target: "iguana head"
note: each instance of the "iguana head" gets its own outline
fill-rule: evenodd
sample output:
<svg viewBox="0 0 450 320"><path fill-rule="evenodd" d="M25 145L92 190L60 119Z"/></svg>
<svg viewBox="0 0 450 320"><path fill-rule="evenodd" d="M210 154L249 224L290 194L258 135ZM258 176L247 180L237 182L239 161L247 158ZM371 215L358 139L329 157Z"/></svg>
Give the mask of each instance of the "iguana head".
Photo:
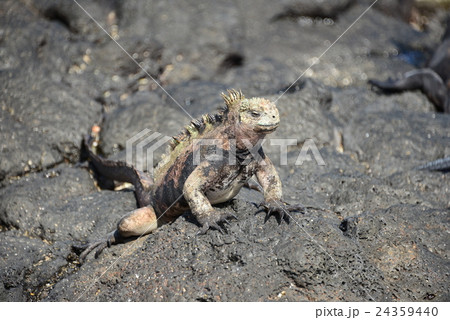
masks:
<svg viewBox="0 0 450 320"><path fill-rule="evenodd" d="M266 99L262 98L253 98L249 99L244 99L240 102L239 113L239 119L241 123L254 129L253 131L266 134L274 131L278 126L280 121L279 116L278 110L275 105L275 104Z"/></svg>
<svg viewBox="0 0 450 320"><path fill-rule="evenodd" d="M236 114L235 120L238 121L240 126L244 127L248 130L251 130L259 134L267 134L273 132L278 126L280 121L278 109L275 104L264 98L256 98L246 99L240 91L233 90L229 90L227 95L222 94L229 112Z"/></svg>

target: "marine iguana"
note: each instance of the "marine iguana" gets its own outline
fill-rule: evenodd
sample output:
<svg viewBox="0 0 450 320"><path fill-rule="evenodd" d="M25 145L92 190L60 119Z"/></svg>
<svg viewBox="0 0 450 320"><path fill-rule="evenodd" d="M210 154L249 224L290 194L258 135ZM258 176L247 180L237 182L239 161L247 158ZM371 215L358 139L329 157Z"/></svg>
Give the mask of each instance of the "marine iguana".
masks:
<svg viewBox="0 0 450 320"><path fill-rule="evenodd" d="M275 104L264 98L256 98L246 99L241 91L228 90L228 95L221 93L226 105L216 113L203 115L201 118L193 120L179 135L173 137L167 151L155 169L153 178L124 162L107 160L95 155L89 147L88 138L83 140L90 162L98 174L114 180L133 183L139 208L126 214L118 223L116 231L109 233L105 238L74 248L81 251L79 259L81 263L91 251L96 250L95 258L106 248L130 238L150 233L163 224L173 221L189 209L202 227L199 233L205 233L211 228L223 231L218 223L233 215L232 213L222 214L211 205L225 202L233 198L254 174L263 189L264 201L259 205L266 214L266 219L276 212L281 220L287 212L304 212L305 208L300 204L290 205L282 200L282 187L280 179L274 166L262 149L261 142L266 135L276 130L280 122L278 110ZM199 141L213 139L215 145L202 145ZM194 162L199 154L201 161Z"/></svg>
<svg viewBox="0 0 450 320"><path fill-rule="evenodd" d="M447 20L447 27L442 42L435 52L425 68L410 71L405 73L401 79L396 80L388 79L387 81L369 80L370 84L386 92L395 92L407 90L414 90L419 89L426 94L429 99L433 102L439 112L450 113L450 16Z"/></svg>

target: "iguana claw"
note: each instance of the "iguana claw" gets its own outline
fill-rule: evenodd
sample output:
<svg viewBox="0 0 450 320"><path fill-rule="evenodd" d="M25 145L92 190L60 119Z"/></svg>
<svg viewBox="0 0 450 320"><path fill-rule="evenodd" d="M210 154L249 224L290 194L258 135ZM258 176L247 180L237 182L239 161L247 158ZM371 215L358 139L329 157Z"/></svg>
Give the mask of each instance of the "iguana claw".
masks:
<svg viewBox="0 0 450 320"><path fill-rule="evenodd" d="M81 252L78 259L81 264L84 263L85 260L88 254L93 251L97 248L99 247L95 254L96 259L103 249L107 247L106 241L104 240L100 240L102 241L98 241L89 243L82 245L73 245L72 248L76 251Z"/></svg>
<svg viewBox="0 0 450 320"><path fill-rule="evenodd" d="M79 256L79 261L82 265L84 262L86 258L89 253L95 250L95 258L97 259L104 249L111 246L113 244L119 242L117 236L118 238L118 234L116 232L112 232L104 239L99 240L82 245L73 245L72 248L77 252L82 252Z"/></svg>
<svg viewBox="0 0 450 320"><path fill-rule="evenodd" d="M198 231L196 235L205 235L209 229L214 229L218 230L221 234L224 234L224 228L223 228L215 222L212 222L210 223L207 222L203 224L202 228Z"/></svg>
<svg viewBox="0 0 450 320"><path fill-rule="evenodd" d="M297 212L306 213L306 209L303 205L299 204L291 205L281 200L275 201L277 200L272 200L268 202L264 201L259 205L259 209L256 213L262 212L266 212L266 217L265 215L264 224L268 221L271 215L277 213L279 217L279 223L281 223L281 218L289 222L289 212Z"/></svg>
<svg viewBox="0 0 450 320"><path fill-rule="evenodd" d="M236 215L232 213L227 212L226 214L221 215L215 212L210 214L204 218L199 221L202 225L202 227L198 233L195 235L202 235L206 234L209 229L213 229L217 230L222 234L224 234L224 230L226 233L226 229L218 224L220 222L227 223L225 224L230 224L230 223L226 218L232 217L233 218L238 219Z"/></svg>

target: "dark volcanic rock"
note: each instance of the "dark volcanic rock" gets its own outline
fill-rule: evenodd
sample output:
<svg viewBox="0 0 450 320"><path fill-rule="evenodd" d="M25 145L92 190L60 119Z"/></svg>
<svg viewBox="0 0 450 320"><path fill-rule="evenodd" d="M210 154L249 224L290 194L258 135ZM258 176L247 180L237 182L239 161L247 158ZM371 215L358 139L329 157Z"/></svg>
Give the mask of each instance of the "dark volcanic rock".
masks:
<svg viewBox="0 0 450 320"><path fill-rule="evenodd" d="M394 77L424 62L443 34L444 10L429 14L426 32L417 31L407 23L411 10L409 1L382 2L367 12L343 35L372 1L282 1L234 2L185 1L175 6L169 1L78 1L109 34L105 34L74 1L7 1L0 3L0 184L0 301L406 301L449 301L449 181L449 174L414 170L419 165L450 154L449 115L435 113L429 100L418 91L382 96L370 90L366 79ZM262 95L278 103L282 125L265 143L265 150L277 166L283 182L285 201L304 203L308 212L292 214L288 223L273 216L266 222L264 213L255 214L263 195L244 188L234 201L218 206L217 210L234 210L240 219L231 221L224 235L213 231L197 237L198 227L189 213L149 235L105 250L97 260L91 254L81 266L71 245L97 239L114 229L119 218L137 206L132 190L123 184L120 191L100 190L84 165L77 165L82 136L96 123L101 127L99 151L116 159L125 159L126 141L145 128L169 136L177 134L192 118L214 110L221 104L220 93L229 88L242 89L246 96ZM290 139L284 155L280 153L279 141L270 139ZM312 141L321 159L310 149ZM391 15L392 7L398 8L398 14Z"/></svg>
<svg viewBox="0 0 450 320"><path fill-rule="evenodd" d="M335 18L344 11L354 4L354 0L325 1L321 0L311 1L300 1L284 1L284 10L276 16L275 15L274 19L279 19L288 18L292 19L298 17L325 18Z"/></svg>
<svg viewBox="0 0 450 320"><path fill-rule="evenodd" d="M360 244L364 252L369 253L368 260L383 274L383 283L389 283L392 300L426 300L428 296L435 296L440 301L446 301L450 298L447 286L443 280L447 278L449 253L447 249L448 237L442 236L447 231L441 222L448 222L448 210L442 209L434 209L424 206L398 204L385 209L345 219L341 227L345 234ZM406 289L398 284L407 282L410 286Z"/></svg>
<svg viewBox="0 0 450 320"><path fill-rule="evenodd" d="M1 40L3 60L0 69L0 89L2 93L2 103L0 111L0 151L9 156L0 159L0 181L6 177L21 175L30 171L41 170L62 162L63 160L76 161L80 137L80 129L88 130L89 126L89 119L100 117L101 105L90 99L88 86L84 84L75 88L64 80L75 55L82 55L83 45L76 46L70 45L70 31L59 23L55 23L43 18L37 18L31 7L23 7L11 0L1 5L9 13L0 17L2 28ZM27 32L23 31L24 26L28 26Z"/></svg>

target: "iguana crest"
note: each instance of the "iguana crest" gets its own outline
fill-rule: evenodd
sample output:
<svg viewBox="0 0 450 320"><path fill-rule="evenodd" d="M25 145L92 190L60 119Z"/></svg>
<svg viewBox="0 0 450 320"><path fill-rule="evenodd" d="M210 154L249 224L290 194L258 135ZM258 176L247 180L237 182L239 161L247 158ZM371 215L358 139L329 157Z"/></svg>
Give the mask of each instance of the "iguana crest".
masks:
<svg viewBox="0 0 450 320"><path fill-rule="evenodd" d="M219 125L225 122L229 112L240 112L237 108L240 104L238 103L245 99L245 98L241 91L233 89L227 90L228 95L222 93L221 95L225 102L225 106L219 109L217 113L213 114L204 114L199 118L192 120L190 124L183 129L178 135L172 137L167 151L162 156L162 158L155 170L155 176L157 176L159 172L164 172L164 169L173 162L175 157L178 155L178 151L183 149L192 142L192 140L197 138L201 135L206 133L212 130Z"/></svg>
<svg viewBox="0 0 450 320"><path fill-rule="evenodd" d="M226 116L228 112L241 111L236 109L240 102L245 99L245 98L241 91L232 89L228 91L228 95L222 93L221 95L225 103L225 107L220 108L218 113L214 114L203 114L200 118L192 120L190 124L183 129L177 136L173 136L170 145L172 151L181 143L185 141L190 141L194 138L198 137L198 135L203 133L207 130L214 128L216 124L222 123L226 120Z"/></svg>
<svg viewBox="0 0 450 320"><path fill-rule="evenodd" d="M225 103L225 108L221 109L227 112L231 110L232 112L238 105L239 107L239 102L245 99L245 98L241 91L238 91L234 89L230 89L232 90L227 90L228 94L229 95L227 95L222 92L221 95Z"/></svg>

